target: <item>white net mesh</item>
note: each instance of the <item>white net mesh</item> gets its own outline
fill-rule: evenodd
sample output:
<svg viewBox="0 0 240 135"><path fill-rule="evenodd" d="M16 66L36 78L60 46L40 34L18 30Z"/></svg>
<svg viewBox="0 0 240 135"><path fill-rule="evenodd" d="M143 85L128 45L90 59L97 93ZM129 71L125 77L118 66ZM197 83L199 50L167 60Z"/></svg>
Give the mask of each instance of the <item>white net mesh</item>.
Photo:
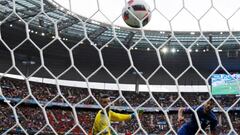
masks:
<svg viewBox="0 0 240 135"><path fill-rule="evenodd" d="M200 3L187 0L170 1L149 1L152 19L145 28L135 29L117 26L116 23L122 22L121 9L128 2L123 0L118 13L115 17L111 17L112 6L104 6L105 1L93 0L88 5L81 1L82 6L90 6L89 11L81 11L86 17L81 16L71 11L77 8L76 0L64 1L66 9L54 1L40 0L0 0L0 23L1 27L0 40L0 68L1 76L0 99L0 134L89 134L92 130L94 119L98 110L102 109L106 118L108 116L106 108L110 107L114 111L126 114L137 114L140 110L144 110L143 114L128 121L120 122L113 122L108 120L108 126L97 134L104 134L108 129L114 134L176 134L182 123L177 122L178 112L181 107L189 108L193 116L188 113L184 116L187 122L192 117L196 118L198 129L196 134L208 134L210 126L202 130L201 123L197 110L210 100L215 104L213 111L218 121L217 134L229 134L234 135L240 133L240 117L239 108L240 78L238 74L231 74L239 71L239 52L240 44L238 27L240 2L223 0L219 1L207 0L201 2L205 5L200 9L192 8ZM213 91L213 86L211 80L216 75L226 75L228 84L218 85L219 91ZM108 94L111 98L111 102L107 107L103 107L100 102L101 94ZM95 20L101 17L101 23Z"/></svg>

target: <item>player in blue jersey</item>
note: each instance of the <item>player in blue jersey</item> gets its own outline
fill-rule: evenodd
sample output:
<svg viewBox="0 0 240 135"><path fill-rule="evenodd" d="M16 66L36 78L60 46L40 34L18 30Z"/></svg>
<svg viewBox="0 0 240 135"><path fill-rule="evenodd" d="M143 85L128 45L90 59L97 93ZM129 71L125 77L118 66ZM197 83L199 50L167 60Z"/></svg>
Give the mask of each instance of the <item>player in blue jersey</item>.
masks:
<svg viewBox="0 0 240 135"><path fill-rule="evenodd" d="M210 128L210 135L216 135L216 127L218 123L216 116L212 110L212 109L214 106L214 102L211 100L207 102L201 107L197 110L198 117L200 121L201 127L204 131L209 124ZM178 135L195 135L199 128L197 122L196 118L195 117L193 113L190 120L190 121L183 123L179 129L178 130ZM180 124L183 120L184 122L184 118L183 114L186 113L191 113L192 111L188 108L180 108L178 112L178 121Z"/></svg>

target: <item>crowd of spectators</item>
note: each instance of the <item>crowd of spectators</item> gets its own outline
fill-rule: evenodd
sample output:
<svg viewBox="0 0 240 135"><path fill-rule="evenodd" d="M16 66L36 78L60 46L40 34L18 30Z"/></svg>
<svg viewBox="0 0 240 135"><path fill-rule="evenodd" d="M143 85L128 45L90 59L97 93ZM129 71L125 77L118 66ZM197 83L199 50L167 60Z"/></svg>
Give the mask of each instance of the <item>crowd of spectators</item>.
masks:
<svg viewBox="0 0 240 135"><path fill-rule="evenodd" d="M71 134L82 134L84 129L87 133L90 132L93 124L95 115L100 108L98 102L101 94L107 94L111 95L112 103L112 107L123 107L127 108L130 106L134 108L139 106L147 108L156 108L145 113L140 117L140 121L133 119L129 121L116 123L112 123L112 127L119 133L139 133L143 132L141 126L148 134L166 134L170 129L170 123L175 131L178 127L177 118L177 113L178 107L187 107L187 102L191 107L200 105L211 96L207 93L181 93L181 96L177 93L152 92L153 99L148 92L139 92L139 93L121 90L123 97L118 91L108 90L102 90L62 86L57 87L56 85L43 83L33 82L26 83L26 81L22 80L7 78L2 78L0 81L2 95L0 105L0 134L3 132L26 132L30 134L38 132L45 134L55 132L59 134L63 134L67 132ZM219 105L216 104L216 112L219 122L219 129L222 134L227 134L230 130L230 123L234 127L235 131L240 134L240 111L234 110L228 112L231 121L228 121L227 116L218 108L228 109L239 98L235 95L229 95L225 96L213 96ZM22 99L29 99L40 102L42 104L31 104ZM122 111L125 113L132 113L132 110L115 110L118 111ZM84 105L87 107L74 108L73 105ZM53 106L49 103L63 103ZM9 103L2 98L3 96L9 100ZM240 107L239 103L232 107ZM168 113L164 115L163 110ZM160 107L164 107L162 111ZM91 105L96 107L92 108Z"/></svg>

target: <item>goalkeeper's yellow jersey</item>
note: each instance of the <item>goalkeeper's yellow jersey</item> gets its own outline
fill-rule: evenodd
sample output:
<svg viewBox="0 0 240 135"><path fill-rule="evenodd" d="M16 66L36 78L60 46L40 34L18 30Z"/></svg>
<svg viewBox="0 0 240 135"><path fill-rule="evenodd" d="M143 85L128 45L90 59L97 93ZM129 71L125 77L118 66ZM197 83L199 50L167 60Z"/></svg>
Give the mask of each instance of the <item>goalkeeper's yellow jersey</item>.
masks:
<svg viewBox="0 0 240 135"><path fill-rule="evenodd" d="M110 128L108 128L108 118L107 118L102 110L100 110L97 114L95 118L95 119L93 127L92 135L96 135L96 134L101 132L101 133L100 135L111 135ZM110 122L116 122L125 121L131 119L131 115L129 114L122 114L114 112L110 110L109 111L108 115ZM100 131L104 131L102 132Z"/></svg>

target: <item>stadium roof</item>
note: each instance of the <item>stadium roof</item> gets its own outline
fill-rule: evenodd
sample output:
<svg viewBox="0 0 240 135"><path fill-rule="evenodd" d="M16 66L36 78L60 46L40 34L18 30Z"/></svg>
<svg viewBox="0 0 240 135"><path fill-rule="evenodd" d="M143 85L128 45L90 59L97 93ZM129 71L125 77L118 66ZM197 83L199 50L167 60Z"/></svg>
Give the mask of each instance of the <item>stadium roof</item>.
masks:
<svg viewBox="0 0 240 135"><path fill-rule="evenodd" d="M203 0L199 1L185 0L144 0L149 5L151 13L151 20L143 29L145 30L172 31L200 31L200 29L203 31L236 31L240 30L239 23L239 13L240 1L236 0ZM128 27L124 22L122 18L122 11L126 4L129 0L119 0L115 1L109 0L89 0L85 1L71 0L50 0L53 2L59 3L61 8L69 10L75 13L98 21L123 27Z"/></svg>
<svg viewBox="0 0 240 135"><path fill-rule="evenodd" d="M43 0L44 3L43 8L44 14L40 13L41 11L41 0L15 0L16 8L16 12L24 21L29 23L30 30L34 25L36 29L37 28L42 25L41 29L47 35L55 35L54 22L58 23L57 24L59 34L64 33L63 36L77 37L78 39L85 38L84 31L86 27L87 37L92 41L93 44L103 45L107 43L114 38L113 30L116 32L116 37L124 44L130 46L137 42L143 35L147 38L142 40L138 43L139 47L145 47L151 44L155 46L159 46L171 39L171 44L179 45L178 41L187 47L191 45L194 41L198 41L198 44L205 44L211 37L211 43L216 46L219 45L225 41L225 44L232 44L239 40L239 32L232 32L235 37L231 37L229 32L212 32L208 31L203 33L191 31L187 32L179 32L161 31L145 30L144 33L142 31L135 29L131 29L123 27L113 27L110 25L95 21L72 13L66 9L62 7L56 3ZM2 20L13 12L13 2L5 0L6 1L1 1L1 20ZM16 16L12 16L6 21L10 24L15 21L20 20ZM175 35L172 37L173 33Z"/></svg>

